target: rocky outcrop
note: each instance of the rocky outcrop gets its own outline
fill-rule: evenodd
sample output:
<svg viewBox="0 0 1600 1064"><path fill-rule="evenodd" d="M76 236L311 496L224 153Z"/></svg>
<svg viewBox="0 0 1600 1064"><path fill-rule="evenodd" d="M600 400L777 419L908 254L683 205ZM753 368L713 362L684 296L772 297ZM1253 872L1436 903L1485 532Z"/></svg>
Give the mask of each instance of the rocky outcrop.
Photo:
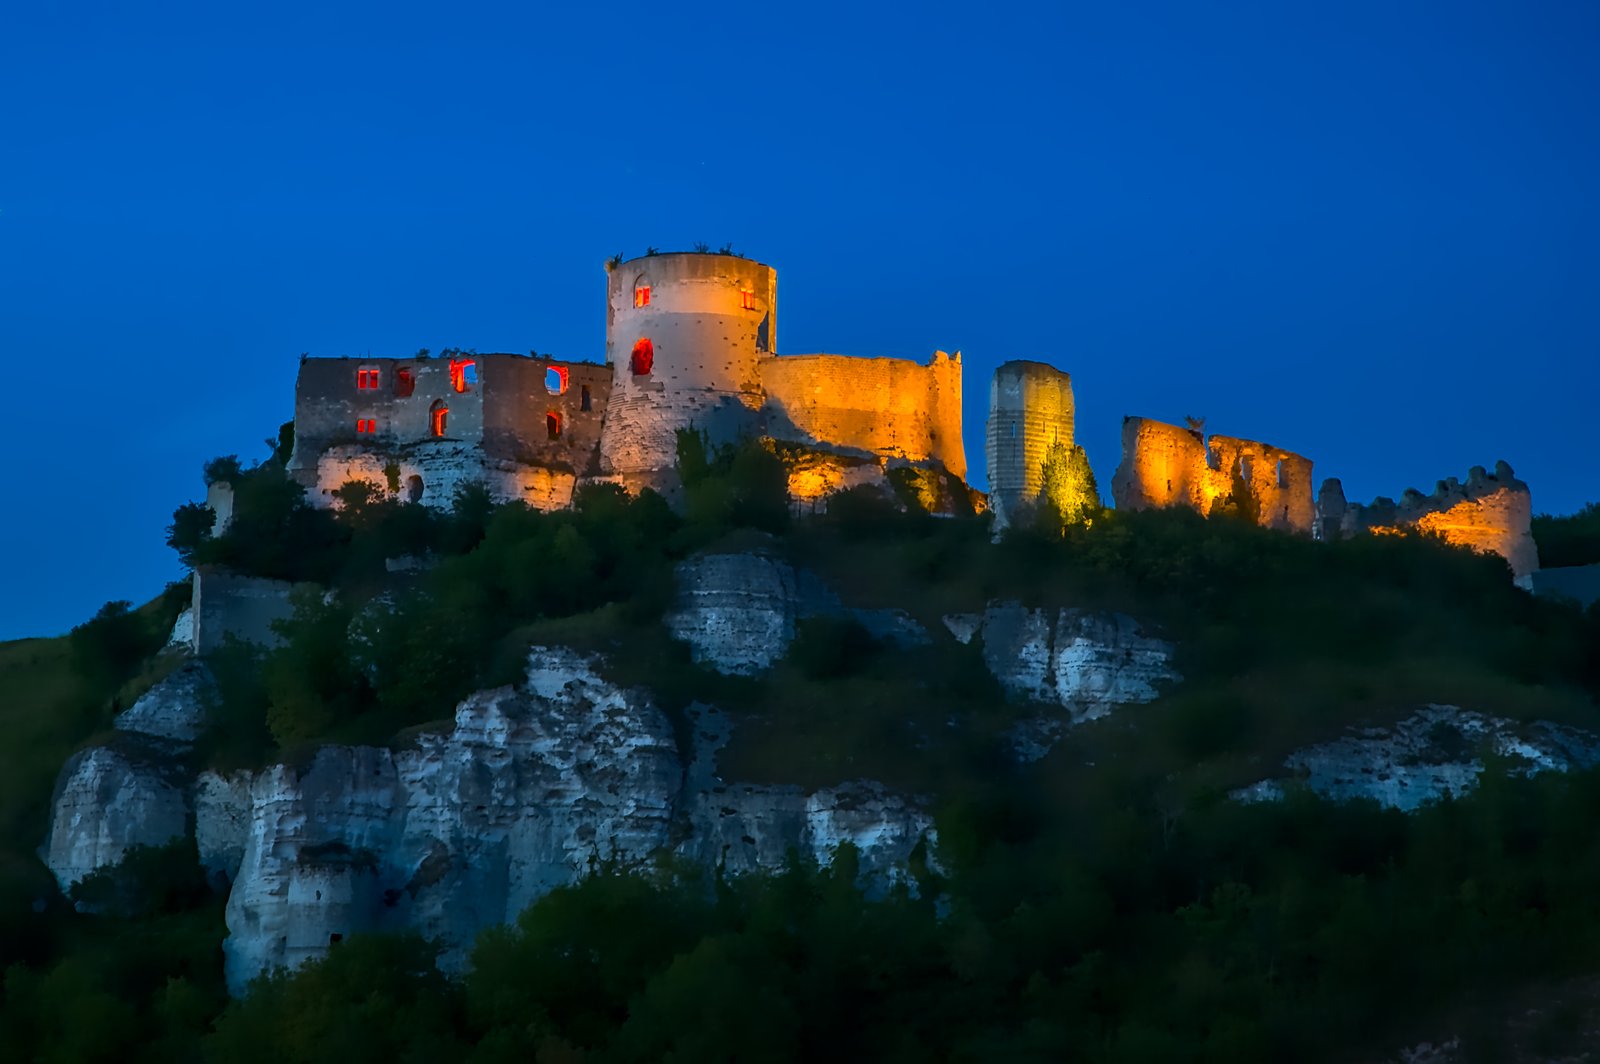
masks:
<svg viewBox="0 0 1600 1064"><path fill-rule="evenodd" d="M1367 799L1406 812L1450 795L1462 796L1476 787L1486 753L1508 760L1525 774L1582 769L1600 763L1600 736L1545 722L1523 725L1446 705L1430 705L1391 726L1357 730L1342 738L1295 752L1284 762L1292 777L1322 797L1340 801ZM1232 793L1241 801L1281 800L1289 781L1271 778Z"/></svg>
<svg viewBox="0 0 1600 1064"><path fill-rule="evenodd" d="M135 846L158 846L185 835L188 827L188 804L181 777L175 778L170 763L135 740L124 740L116 744L85 749L66 761L53 794L50 830L40 854L64 892L95 871L117 864Z"/></svg>
<svg viewBox="0 0 1600 1064"><path fill-rule="evenodd" d="M837 596L811 574L759 552L704 554L681 563L675 571L678 599L664 620L673 636L689 644L694 661L728 675L754 675L766 670L784 656L794 638L797 623L804 618L828 616L849 618L860 624L873 638L901 645L920 645L929 642L928 632L902 609L852 609L843 606Z"/></svg>
<svg viewBox="0 0 1600 1064"><path fill-rule="evenodd" d="M215 684L210 672L204 664L192 660L186 662L153 686L130 707L117 715L113 723L116 730L136 733L176 743L190 744L198 737L203 727L208 703L215 693Z"/></svg>
<svg viewBox="0 0 1600 1064"><path fill-rule="evenodd" d="M506 921L553 888L576 882L600 862L637 867L672 852L733 874L781 866L792 852L827 863L846 841L859 849L861 885L875 892L900 879L911 853L934 833L931 817L913 800L865 780L819 790L724 783L714 759L729 730L726 717L702 706L695 709L693 754L681 757L671 724L643 690L622 690L600 677L593 660L561 648L534 648L523 685L476 693L460 704L450 733L420 736L414 748L324 747L305 766L275 765L251 775L203 774L194 787L195 833L202 860L218 882L232 882L227 908L226 973L235 992L260 972L314 958L346 934L374 930L413 930L444 943L443 965L459 966L481 928Z"/></svg>
<svg viewBox="0 0 1600 1064"><path fill-rule="evenodd" d="M1138 622L1127 615L1071 609L1030 609L1013 602L992 603L983 615L957 614L945 618L946 627L964 643L981 634L985 661L1004 689L1013 696L1064 707L1074 723L1104 716L1117 706L1149 702L1160 694L1160 684L1180 679L1171 666L1172 644L1143 634Z"/></svg>

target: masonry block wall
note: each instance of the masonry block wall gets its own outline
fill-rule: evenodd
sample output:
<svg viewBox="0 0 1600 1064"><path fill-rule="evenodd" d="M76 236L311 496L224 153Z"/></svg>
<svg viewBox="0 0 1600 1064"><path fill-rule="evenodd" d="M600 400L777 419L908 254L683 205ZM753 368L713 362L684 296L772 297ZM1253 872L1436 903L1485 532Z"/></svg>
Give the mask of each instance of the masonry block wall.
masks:
<svg viewBox="0 0 1600 1064"><path fill-rule="evenodd" d="M1413 488L1406 491L1398 503L1383 496L1366 505L1346 503L1341 483L1335 479L1325 481L1318 495L1318 532L1326 538L1412 527L1438 534L1449 543L1482 552L1499 554L1507 560L1517 581L1528 587L1531 574L1539 569L1537 549L1531 533L1531 494L1527 485L1515 477L1511 466L1502 459L1491 474L1481 466L1473 466L1464 485L1456 476L1438 482L1429 496Z"/></svg>
<svg viewBox="0 0 1600 1064"><path fill-rule="evenodd" d="M954 475L965 479L966 466L962 434L960 357L936 351L927 364L888 358L860 358L827 354L779 356L760 362L760 380L765 397L764 416L765 432L774 438L890 458L937 462Z"/></svg>
<svg viewBox="0 0 1600 1064"><path fill-rule="evenodd" d="M1037 499L1041 487L1043 461L1051 445L1058 441L1069 447L1074 444L1075 408L1070 375L1044 363L1020 360L1007 362L997 369L991 381L989 412L986 434L986 457L990 490L990 506L1000 527L1009 523L1022 508Z"/></svg>
<svg viewBox="0 0 1600 1064"><path fill-rule="evenodd" d="M1222 436L1205 437L1201 431L1130 416L1123 422L1122 460L1113 478L1113 498L1118 509L1138 509L1182 505L1210 515L1214 506L1242 486L1254 504L1261 525L1311 535L1315 518L1312 490L1312 462L1307 458L1261 442Z"/></svg>

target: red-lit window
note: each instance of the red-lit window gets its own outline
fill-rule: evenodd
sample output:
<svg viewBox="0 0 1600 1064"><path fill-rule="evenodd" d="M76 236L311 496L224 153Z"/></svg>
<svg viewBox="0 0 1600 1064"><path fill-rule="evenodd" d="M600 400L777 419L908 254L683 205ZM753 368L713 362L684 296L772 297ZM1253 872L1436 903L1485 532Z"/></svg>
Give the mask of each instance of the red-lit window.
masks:
<svg viewBox="0 0 1600 1064"><path fill-rule="evenodd" d="M649 285L641 285L635 287L634 296L634 304L636 308L642 308L650 304L651 296L651 289Z"/></svg>
<svg viewBox="0 0 1600 1064"><path fill-rule="evenodd" d="M456 359L452 358L449 364L449 372L453 389L459 393L467 392L472 386L477 384L478 378L475 360L471 359Z"/></svg>
<svg viewBox="0 0 1600 1064"><path fill-rule="evenodd" d="M415 377L413 371L408 368L400 368L395 371L395 396L400 397L409 397L414 393L415 385Z"/></svg>
<svg viewBox="0 0 1600 1064"><path fill-rule="evenodd" d="M559 438L561 434L562 424L562 419L560 414L552 411L547 413L546 419L547 435L549 440L555 440Z"/></svg>
<svg viewBox="0 0 1600 1064"><path fill-rule="evenodd" d="M358 390L377 389L380 385L380 370L373 368L358 369Z"/></svg>
<svg viewBox="0 0 1600 1064"><path fill-rule="evenodd" d="M756 302L753 292L745 290L741 290L740 294L741 300L741 309L750 310L756 309Z"/></svg>
<svg viewBox="0 0 1600 1064"><path fill-rule="evenodd" d="M375 433L376 429L376 423L375 419L358 419L357 426L357 430L358 434L368 434Z"/></svg>
<svg viewBox="0 0 1600 1064"><path fill-rule="evenodd" d="M435 401L430 410L430 432L435 437L444 437L447 428L448 408L442 401Z"/></svg>
<svg viewBox="0 0 1600 1064"><path fill-rule="evenodd" d="M651 372L653 365L653 344L649 338L642 338L637 341L632 350L630 361L630 367L632 374L638 376L647 375Z"/></svg>
<svg viewBox="0 0 1600 1064"><path fill-rule="evenodd" d="M569 386L569 371L567 366L551 366L546 370L545 379L545 386L548 392L553 395L563 395Z"/></svg>

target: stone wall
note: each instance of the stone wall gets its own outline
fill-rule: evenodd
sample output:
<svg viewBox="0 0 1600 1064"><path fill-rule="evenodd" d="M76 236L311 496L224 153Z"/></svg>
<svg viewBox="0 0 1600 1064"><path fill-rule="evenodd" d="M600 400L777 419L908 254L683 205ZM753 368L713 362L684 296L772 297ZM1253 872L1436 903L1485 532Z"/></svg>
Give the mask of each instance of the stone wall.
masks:
<svg viewBox="0 0 1600 1064"><path fill-rule="evenodd" d="M1266 526L1310 535L1316 517L1312 494L1312 462L1305 457L1256 441L1214 435L1207 439L1201 431L1135 417L1126 417L1123 424L1122 459L1112 482L1116 508L1135 510L1171 506L1187 506L1209 516L1214 507L1242 487L1256 510L1258 522Z"/></svg>
<svg viewBox="0 0 1600 1064"><path fill-rule="evenodd" d="M888 358L860 358L837 355L789 355L764 360L759 367L766 400L764 415L766 433L777 439L913 461L937 461L956 476L966 479L966 464L961 433L961 358L936 351L927 364Z"/></svg>
<svg viewBox="0 0 1600 1064"><path fill-rule="evenodd" d="M1362 532L1415 528L1438 534L1449 543L1484 553L1497 553L1506 559L1519 583L1527 586L1530 575L1539 568L1537 550L1531 532L1532 506L1528 486L1516 478L1510 465L1501 460L1491 475L1481 466L1472 467L1465 485L1456 477L1438 481L1432 495L1408 488L1398 503L1383 496L1366 505L1347 503L1339 480L1327 479L1318 494L1318 533L1326 537L1351 535Z"/></svg>
<svg viewBox="0 0 1600 1064"><path fill-rule="evenodd" d="M1069 375L1044 363L1020 360L1007 362L997 369L991 381L989 414L986 433L986 457L990 491L990 507L995 513L997 526L1004 526L1019 509L1037 498L1042 483L1041 470L1047 450L1058 441L1070 447L1074 442L1074 399Z"/></svg>
<svg viewBox="0 0 1600 1064"><path fill-rule="evenodd" d="M282 581L243 576L218 567L202 566L194 571L192 592L193 648L197 655L207 654L221 646L225 638L230 635L245 641L268 646L276 645L279 641L271 626L272 622L290 617L293 611L289 597L295 585Z"/></svg>
<svg viewBox="0 0 1600 1064"><path fill-rule="evenodd" d="M477 380L469 383L452 371L452 359L305 359L296 388L296 444L288 467L315 505L333 505L335 491L349 480L361 480L399 499L445 507L463 483L482 482L499 501L523 501L542 510L568 506L577 478L594 469L612 380L608 366L509 354L471 355ZM441 403L447 410L443 436L433 434L433 412ZM358 387L360 373L373 373L378 387ZM374 432L357 431L362 420L373 422ZM552 369L565 378L565 388L550 379ZM399 387L402 371L410 375L410 389Z"/></svg>

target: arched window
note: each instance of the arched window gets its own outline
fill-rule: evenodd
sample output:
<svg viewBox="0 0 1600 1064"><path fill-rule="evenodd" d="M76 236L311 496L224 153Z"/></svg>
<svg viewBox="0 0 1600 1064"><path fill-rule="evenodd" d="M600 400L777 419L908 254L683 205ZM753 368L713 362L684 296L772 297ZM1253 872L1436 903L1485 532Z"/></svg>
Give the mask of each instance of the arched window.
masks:
<svg viewBox="0 0 1600 1064"><path fill-rule="evenodd" d="M414 503L418 502L422 499L424 492L424 483L420 475L413 474L406 480L406 491L407 501Z"/></svg>
<svg viewBox="0 0 1600 1064"><path fill-rule="evenodd" d="M435 400L430 409L430 427L431 435L435 437L442 437L446 435L448 415L448 407L443 400Z"/></svg>
<svg viewBox="0 0 1600 1064"><path fill-rule="evenodd" d="M559 413L553 411L547 413L546 418L547 436L549 440L558 440L561 434L562 424L562 419Z"/></svg>
<svg viewBox="0 0 1600 1064"><path fill-rule="evenodd" d="M478 383L478 377L475 359L460 359L452 358L449 363L449 370L452 386L457 393L465 393Z"/></svg>
<svg viewBox="0 0 1600 1064"><path fill-rule="evenodd" d="M637 341L632 350L630 361L630 368L633 375L641 376L650 374L653 366L653 344L649 338L642 338Z"/></svg>
<svg viewBox="0 0 1600 1064"><path fill-rule="evenodd" d="M545 372L545 386L548 393L554 395L561 395L567 390L569 383L569 369L564 366L550 366Z"/></svg>

